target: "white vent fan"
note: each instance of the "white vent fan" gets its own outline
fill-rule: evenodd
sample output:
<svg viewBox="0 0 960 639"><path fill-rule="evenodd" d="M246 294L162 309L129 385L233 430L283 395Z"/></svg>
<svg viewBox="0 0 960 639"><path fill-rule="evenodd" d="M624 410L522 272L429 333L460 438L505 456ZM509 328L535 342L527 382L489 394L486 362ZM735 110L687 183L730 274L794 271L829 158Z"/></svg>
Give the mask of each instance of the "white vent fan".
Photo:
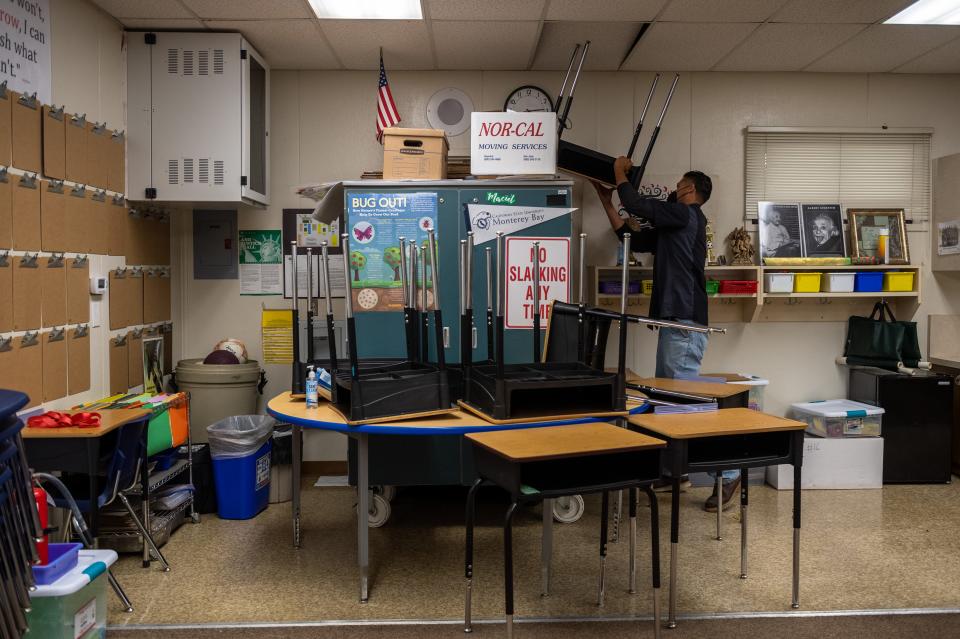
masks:
<svg viewBox="0 0 960 639"><path fill-rule="evenodd" d="M429 100L427 106L427 121L432 128L443 130L448 137L457 136L469 130L471 121L471 114L474 109L473 102L465 92L455 88L445 88L436 92Z"/></svg>

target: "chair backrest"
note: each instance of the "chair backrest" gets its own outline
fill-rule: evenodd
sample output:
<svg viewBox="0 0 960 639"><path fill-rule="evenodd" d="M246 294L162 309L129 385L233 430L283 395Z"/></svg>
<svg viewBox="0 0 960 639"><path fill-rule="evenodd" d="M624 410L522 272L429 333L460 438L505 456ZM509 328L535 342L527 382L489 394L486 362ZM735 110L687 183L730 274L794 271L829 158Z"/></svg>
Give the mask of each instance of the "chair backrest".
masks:
<svg viewBox="0 0 960 639"><path fill-rule="evenodd" d="M118 433L116 448L108 466L106 490L111 492L107 496L106 503L112 501L117 490L125 490L132 487L138 476L144 447L143 432L146 422L136 421L121 426Z"/></svg>
<svg viewBox="0 0 960 639"><path fill-rule="evenodd" d="M582 361L578 352L579 330L578 314L579 310L578 305L554 301L552 307L544 349L544 362L581 362L596 369L603 369L607 342L611 323L611 319L585 315L585 324L586 359Z"/></svg>

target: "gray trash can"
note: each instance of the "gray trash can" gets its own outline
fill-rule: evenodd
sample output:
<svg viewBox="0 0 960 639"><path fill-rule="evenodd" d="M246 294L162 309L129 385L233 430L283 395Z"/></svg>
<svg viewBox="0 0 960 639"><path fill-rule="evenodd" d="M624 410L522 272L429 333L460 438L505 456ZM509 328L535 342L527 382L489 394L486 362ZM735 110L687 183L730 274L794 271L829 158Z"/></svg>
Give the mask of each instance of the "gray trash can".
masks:
<svg viewBox="0 0 960 639"><path fill-rule="evenodd" d="M262 389L263 373L257 360L248 360L245 364L225 365L202 364L203 359L186 359L178 362L175 374L175 379L178 390L190 392L190 422L191 438L194 443L208 442L207 426L228 417L239 415L252 415L257 413L258 394Z"/></svg>

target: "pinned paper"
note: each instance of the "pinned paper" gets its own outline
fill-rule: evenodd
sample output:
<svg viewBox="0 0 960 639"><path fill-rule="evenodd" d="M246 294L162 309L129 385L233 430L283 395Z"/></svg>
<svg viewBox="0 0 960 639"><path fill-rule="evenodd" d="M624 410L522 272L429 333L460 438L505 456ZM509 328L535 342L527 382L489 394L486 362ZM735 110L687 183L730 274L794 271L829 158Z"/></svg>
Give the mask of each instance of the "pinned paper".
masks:
<svg viewBox="0 0 960 639"><path fill-rule="evenodd" d="M261 322L263 357L265 364L291 364L293 360L293 317L292 310L279 310L263 309Z"/></svg>

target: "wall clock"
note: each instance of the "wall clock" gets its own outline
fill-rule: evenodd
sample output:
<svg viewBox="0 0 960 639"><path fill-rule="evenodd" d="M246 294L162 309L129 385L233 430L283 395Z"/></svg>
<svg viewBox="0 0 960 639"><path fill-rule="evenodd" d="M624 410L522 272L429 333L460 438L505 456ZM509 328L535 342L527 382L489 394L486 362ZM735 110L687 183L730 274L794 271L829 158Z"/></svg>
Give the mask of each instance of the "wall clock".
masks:
<svg viewBox="0 0 960 639"><path fill-rule="evenodd" d="M524 85L511 92L507 97L504 104L504 111L525 112L551 112L555 109L550 97L547 92L540 88L532 85Z"/></svg>

